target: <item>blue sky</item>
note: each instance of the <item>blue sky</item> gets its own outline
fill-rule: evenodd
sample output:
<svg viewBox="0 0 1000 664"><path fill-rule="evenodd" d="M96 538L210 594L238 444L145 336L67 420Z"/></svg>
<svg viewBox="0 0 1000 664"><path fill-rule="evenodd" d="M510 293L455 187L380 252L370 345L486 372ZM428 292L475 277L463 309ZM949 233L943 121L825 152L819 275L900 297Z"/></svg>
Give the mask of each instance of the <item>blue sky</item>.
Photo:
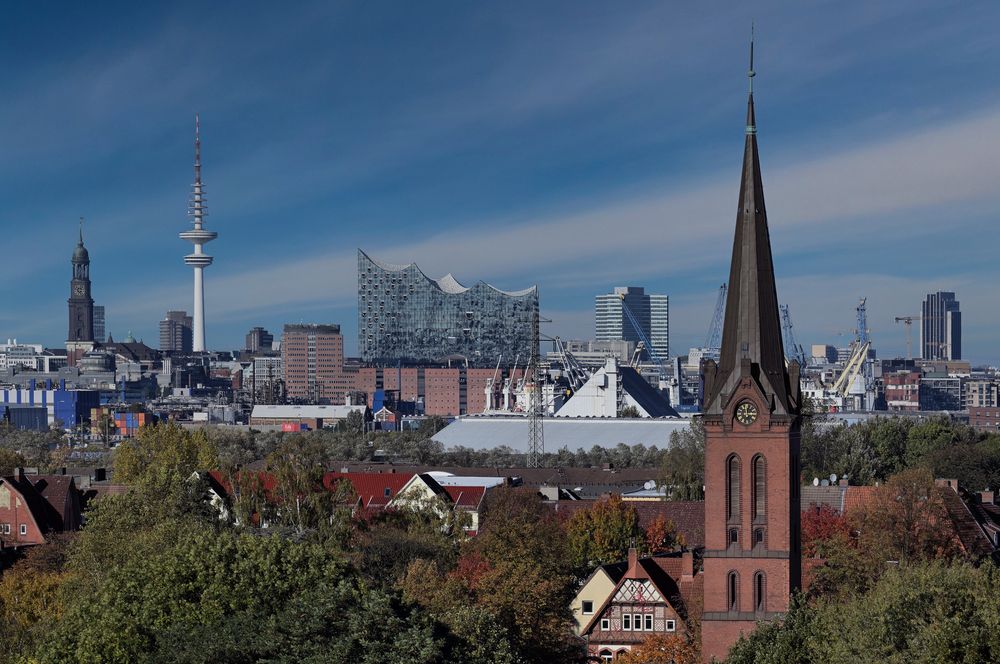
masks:
<svg viewBox="0 0 1000 664"><path fill-rule="evenodd" d="M58 345L64 341L69 268L79 215L85 216L95 300L107 307L108 328L117 339L130 331L155 346L158 321L167 309L191 307L191 271L181 261L189 247L176 236L188 226L194 112L201 112L204 164L215 264L206 271L208 345L235 349L253 324L278 331L284 322L341 322L350 352L355 348L357 247L386 262L417 262L431 277L450 272L467 284L482 278L506 290L539 284L548 335L593 336L593 296L616 285L639 285L671 295L672 351L704 340L718 286L727 276L741 159L749 24L757 21L756 100L762 163L781 302L789 303L800 343L844 343L853 332L855 302L867 295L872 336L883 357L904 353L906 335L893 316L916 313L926 291L955 290L963 306L965 356L1000 365L998 283L1000 72L1000 4L910 0L896 3L461 2L251 3L21 3L7 7L0 29L0 213L4 251L0 266L0 337Z"/></svg>

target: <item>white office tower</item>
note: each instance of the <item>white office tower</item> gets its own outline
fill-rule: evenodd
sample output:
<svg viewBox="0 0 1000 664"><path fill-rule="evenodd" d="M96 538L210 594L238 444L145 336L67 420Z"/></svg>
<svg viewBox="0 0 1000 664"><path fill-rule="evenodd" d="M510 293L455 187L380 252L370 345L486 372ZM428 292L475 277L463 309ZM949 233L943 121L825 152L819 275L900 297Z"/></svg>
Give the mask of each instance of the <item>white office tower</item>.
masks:
<svg viewBox="0 0 1000 664"><path fill-rule="evenodd" d="M205 317L203 272L204 268L212 264L213 258L203 252L203 245L215 239L218 233L203 229L203 217L207 214L201 178L200 143L200 122L196 114L195 157L194 167L195 175L192 198L189 208L189 215L193 217L193 230L180 233L179 237L194 244L194 252L184 257L185 263L193 267L194 275L194 296L192 346L194 352L205 352Z"/></svg>

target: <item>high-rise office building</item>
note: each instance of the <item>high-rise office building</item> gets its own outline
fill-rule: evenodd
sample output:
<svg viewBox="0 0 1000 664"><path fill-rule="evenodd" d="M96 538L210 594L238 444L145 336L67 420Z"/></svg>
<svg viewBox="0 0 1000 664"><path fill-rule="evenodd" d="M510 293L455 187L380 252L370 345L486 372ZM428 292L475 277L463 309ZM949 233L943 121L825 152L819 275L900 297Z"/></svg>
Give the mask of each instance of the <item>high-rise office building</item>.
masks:
<svg viewBox="0 0 1000 664"><path fill-rule="evenodd" d="M159 322L160 350L165 352L188 353L193 351L192 317L184 311L168 311L164 319Z"/></svg>
<svg viewBox="0 0 1000 664"><path fill-rule="evenodd" d="M624 306L630 311L644 334L649 340L656 354L664 361L669 357L669 299L668 295L646 294L643 287L615 287L612 293L597 295L595 299L595 338L599 341L628 341L637 342L642 339L625 312Z"/></svg>
<svg viewBox="0 0 1000 664"><path fill-rule="evenodd" d="M935 359L954 360L961 359L961 315L959 303L955 298L955 292L939 292L927 295L921 306L920 349L922 359Z"/></svg>
<svg viewBox="0 0 1000 664"><path fill-rule="evenodd" d="M531 341L538 304L538 292L536 286L513 292L502 291L484 282L466 288L450 274L436 280L427 277L415 264L391 265L379 262L358 251L358 348L363 360L369 363L392 366L398 363L434 363L460 356L472 366L495 366L498 361L513 363L518 355L524 363L531 354Z"/></svg>
<svg viewBox="0 0 1000 664"><path fill-rule="evenodd" d="M273 344L273 335L265 329L261 327L253 327L245 337L245 350L254 353L262 351L268 351L272 350Z"/></svg>
<svg viewBox="0 0 1000 664"><path fill-rule="evenodd" d="M93 309L94 339L96 343L106 343L105 307L102 305L94 305Z"/></svg>
<svg viewBox="0 0 1000 664"><path fill-rule="evenodd" d="M289 324L284 326L281 342L282 361L286 393L289 398L315 404L343 404L350 385L344 370L343 341L339 325L327 324Z"/></svg>

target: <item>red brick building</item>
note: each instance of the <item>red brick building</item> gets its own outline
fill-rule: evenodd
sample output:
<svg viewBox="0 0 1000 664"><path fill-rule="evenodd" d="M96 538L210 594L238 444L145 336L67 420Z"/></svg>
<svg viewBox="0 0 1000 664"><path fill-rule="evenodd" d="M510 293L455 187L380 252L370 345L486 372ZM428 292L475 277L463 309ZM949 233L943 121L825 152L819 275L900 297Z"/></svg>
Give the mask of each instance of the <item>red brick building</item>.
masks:
<svg viewBox="0 0 1000 664"><path fill-rule="evenodd" d="M758 621L774 619L787 611L791 592L801 586L801 560L799 494L799 439L800 417L799 368L795 361L786 367L757 143L752 92L748 101L744 160L719 363L709 360L705 366L705 511L704 590L702 623L702 652L704 660L723 659L740 634L753 630Z"/></svg>
<svg viewBox="0 0 1000 664"><path fill-rule="evenodd" d="M343 404L347 392L353 388L354 380L344 372L343 339L338 325L298 324L294 325L285 325L282 338L282 349L283 371L287 394L291 399L304 399L307 403L324 404Z"/></svg>
<svg viewBox="0 0 1000 664"><path fill-rule="evenodd" d="M995 432L1000 432L1000 406L988 407L969 406L969 418L971 426L983 430Z"/></svg>
<svg viewBox="0 0 1000 664"><path fill-rule="evenodd" d="M482 413L486 408L486 387L493 379L496 369L482 368L470 368L466 370L466 413L472 414L477 413Z"/></svg>
<svg viewBox="0 0 1000 664"><path fill-rule="evenodd" d="M12 475L0 478L0 549L45 544L47 534L80 529L81 521L81 498L73 477L64 475L26 475L21 468Z"/></svg>
<svg viewBox="0 0 1000 664"><path fill-rule="evenodd" d="M460 370L456 368L424 368L425 413L429 415L454 416L461 414Z"/></svg>
<svg viewBox="0 0 1000 664"><path fill-rule="evenodd" d="M883 380L887 410L894 412L918 412L920 408L920 393L921 371L898 371L893 373L883 375Z"/></svg>

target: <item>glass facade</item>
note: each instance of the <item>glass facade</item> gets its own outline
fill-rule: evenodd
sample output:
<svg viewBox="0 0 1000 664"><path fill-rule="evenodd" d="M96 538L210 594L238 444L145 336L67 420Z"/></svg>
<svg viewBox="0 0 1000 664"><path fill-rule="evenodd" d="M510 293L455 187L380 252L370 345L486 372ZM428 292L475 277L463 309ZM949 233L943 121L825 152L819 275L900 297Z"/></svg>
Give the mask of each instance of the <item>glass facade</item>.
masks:
<svg viewBox="0 0 1000 664"><path fill-rule="evenodd" d="M358 250L358 348L365 363L393 366L398 363L437 363L449 358L466 358L471 366L495 366L502 355L505 362L514 362L516 355L524 362L529 354L538 296L536 287L514 292L501 291L483 282L465 288L450 274L437 280L426 277L415 264L400 266L378 262Z"/></svg>
<svg viewBox="0 0 1000 664"><path fill-rule="evenodd" d="M646 294L643 287L615 287L612 293L597 295L595 299L595 339L599 341L613 341L622 340L637 343L641 338L623 311L623 300L637 321L658 355L665 361L669 356L669 296L660 294ZM649 354L644 352L644 359L650 359Z"/></svg>

